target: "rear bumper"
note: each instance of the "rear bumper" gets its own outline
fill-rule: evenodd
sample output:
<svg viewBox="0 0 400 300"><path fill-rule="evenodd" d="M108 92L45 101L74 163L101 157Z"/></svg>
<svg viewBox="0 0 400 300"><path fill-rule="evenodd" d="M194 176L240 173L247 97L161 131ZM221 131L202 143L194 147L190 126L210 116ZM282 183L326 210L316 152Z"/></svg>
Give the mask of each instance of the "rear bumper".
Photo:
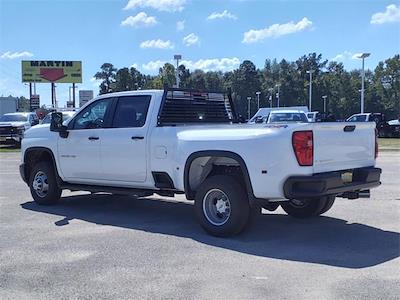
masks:
<svg viewBox="0 0 400 300"><path fill-rule="evenodd" d="M350 170L314 174L309 176L294 176L290 177L285 181L284 188L284 192L286 199L316 198L329 195L338 195L350 192L355 192L376 187L380 185L380 179L381 169L372 167L367 167ZM343 181L342 174L351 170L353 174L352 181L347 183Z"/></svg>

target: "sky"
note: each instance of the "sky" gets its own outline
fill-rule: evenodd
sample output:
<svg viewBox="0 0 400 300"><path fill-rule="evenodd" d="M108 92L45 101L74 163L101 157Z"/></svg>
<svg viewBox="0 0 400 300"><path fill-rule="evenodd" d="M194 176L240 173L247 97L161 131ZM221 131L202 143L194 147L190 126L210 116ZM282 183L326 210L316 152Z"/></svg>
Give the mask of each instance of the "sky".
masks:
<svg viewBox="0 0 400 300"><path fill-rule="evenodd" d="M266 58L291 61L311 52L321 53L324 59L341 61L347 69L361 68L361 61L355 56L363 52L370 52L371 56L366 59L366 68L374 69L379 62L400 53L400 1L356 0L339 0L333 1L319 0L213 0L65 0L0 0L0 95L29 96L29 87L21 82L21 60L82 60L83 82L77 85L79 89L92 89L98 94L98 84L93 77L104 62L109 62L118 68L134 66L146 74L157 74L158 68L166 62L173 62L173 54L181 54L185 65L191 69L216 70L227 71L237 68L242 61L248 59L254 62L258 68L262 68ZM50 84L36 84L41 104L51 104ZM57 99L63 107L69 96L69 84L57 84Z"/></svg>

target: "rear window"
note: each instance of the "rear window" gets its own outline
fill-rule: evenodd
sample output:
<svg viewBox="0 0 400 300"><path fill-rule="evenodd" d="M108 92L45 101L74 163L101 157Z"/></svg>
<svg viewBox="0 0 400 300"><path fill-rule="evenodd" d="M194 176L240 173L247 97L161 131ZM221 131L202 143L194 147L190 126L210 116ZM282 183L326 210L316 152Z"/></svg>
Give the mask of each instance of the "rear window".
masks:
<svg viewBox="0 0 400 300"><path fill-rule="evenodd" d="M349 119L348 121L353 122L365 122L367 117L366 115L357 115L359 116L354 116Z"/></svg>
<svg viewBox="0 0 400 300"><path fill-rule="evenodd" d="M114 117L112 127L118 128L140 127L144 126L151 98L150 94L141 96L131 96L123 97L119 98Z"/></svg>

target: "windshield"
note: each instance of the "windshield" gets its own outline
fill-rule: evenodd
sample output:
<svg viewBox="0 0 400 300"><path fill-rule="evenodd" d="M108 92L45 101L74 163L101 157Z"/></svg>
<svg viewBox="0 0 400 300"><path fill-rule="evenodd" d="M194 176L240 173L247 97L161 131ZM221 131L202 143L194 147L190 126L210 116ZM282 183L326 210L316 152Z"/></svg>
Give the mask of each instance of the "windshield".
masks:
<svg viewBox="0 0 400 300"><path fill-rule="evenodd" d="M26 122L27 120L27 116L22 115L18 114L6 114L0 117L0 122Z"/></svg>
<svg viewBox="0 0 400 300"><path fill-rule="evenodd" d="M308 122L308 120L305 114L303 113L271 113L269 118L268 123L272 123L289 122Z"/></svg>

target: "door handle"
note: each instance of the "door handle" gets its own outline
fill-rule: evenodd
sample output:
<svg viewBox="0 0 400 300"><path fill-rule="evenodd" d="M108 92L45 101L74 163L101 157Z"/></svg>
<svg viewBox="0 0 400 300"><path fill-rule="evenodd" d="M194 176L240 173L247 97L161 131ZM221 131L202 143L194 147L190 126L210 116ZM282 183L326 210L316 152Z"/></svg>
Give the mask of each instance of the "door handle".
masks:
<svg viewBox="0 0 400 300"><path fill-rule="evenodd" d="M142 140L145 138L142 136L132 136L131 139L134 140Z"/></svg>
<svg viewBox="0 0 400 300"><path fill-rule="evenodd" d="M99 140L99 137L96 137L92 136L87 139L91 140Z"/></svg>

